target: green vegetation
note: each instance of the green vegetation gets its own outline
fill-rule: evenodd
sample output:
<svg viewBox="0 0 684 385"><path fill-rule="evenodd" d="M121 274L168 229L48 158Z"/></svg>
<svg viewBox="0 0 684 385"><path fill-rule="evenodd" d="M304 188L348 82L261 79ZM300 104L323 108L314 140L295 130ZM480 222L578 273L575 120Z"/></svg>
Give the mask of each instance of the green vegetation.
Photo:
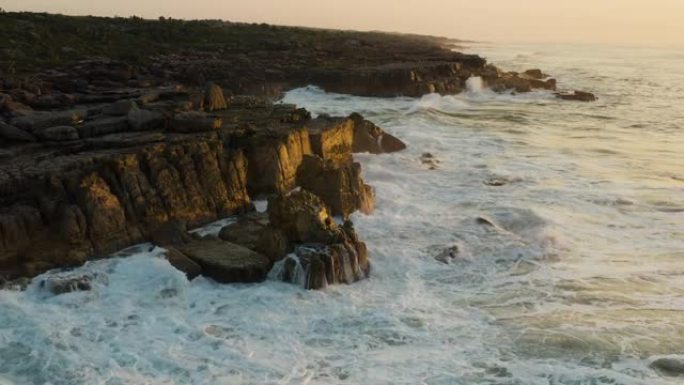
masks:
<svg viewBox="0 0 684 385"><path fill-rule="evenodd" d="M123 18L109 18L86 16L79 17L38 13L20 13L0 12L0 75L23 75L46 69L60 66L81 59L103 56L136 64L143 64L156 55L195 52L212 52L224 57L251 54L254 50L276 55L278 51L295 51L301 48L318 49L322 46L329 48L339 46L338 42L357 39L367 46L381 40L384 47L411 45L413 50L434 50L448 41L447 39L421 36L312 29L255 24L231 23L218 20L187 21L165 18L148 20L137 17Z"/></svg>

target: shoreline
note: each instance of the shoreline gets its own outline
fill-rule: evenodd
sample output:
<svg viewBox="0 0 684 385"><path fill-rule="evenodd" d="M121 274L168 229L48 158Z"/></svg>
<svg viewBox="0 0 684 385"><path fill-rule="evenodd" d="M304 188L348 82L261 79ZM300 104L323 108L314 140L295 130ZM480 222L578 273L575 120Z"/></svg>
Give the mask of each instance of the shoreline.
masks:
<svg viewBox="0 0 684 385"><path fill-rule="evenodd" d="M121 60L117 48L110 48L113 58L92 58L54 67L24 77L2 76L0 95L0 201L0 272L5 278L32 277L50 269L72 267L144 241L173 248L168 257L191 277L202 273L222 282L261 281L274 265L294 252L300 261L287 262L283 279L293 281L297 269L307 271L306 288L321 288L330 283L351 283L369 274L369 259L361 235L357 235L351 222L336 223L332 216L346 217L355 210L371 214L375 193L362 179L360 167L351 154L365 151L376 154L401 151L406 145L361 116L312 118L306 109L273 103L285 91L313 83L328 92L377 97L418 96L431 93L452 94L463 92L470 77L481 77L484 86L499 92L528 92L533 89L556 90L555 80L536 68L521 74L502 71L476 55L465 55L446 48L437 37L315 30L261 25L239 25L208 21L77 18L54 15L4 13L0 17L29 23L41 20L16 46L42 40L40 26L78 31L83 20L102 24L94 26L113 36L110 45L134 35L142 41L147 34L194 28L197 33L217 32L223 41L194 48L200 35L186 38L191 51L158 53L150 57ZM241 212L239 223L223 228L220 240L191 237L186 231ZM267 196L277 208L264 215L254 215L252 199ZM574 92L556 94L562 99L591 101L594 95ZM78 48L59 45L63 55L79 56ZM95 43L80 36L70 42L86 48ZM132 48L125 54L143 54ZM153 52L168 48L146 47ZM113 19L121 25L105 24ZM290 193L297 186L305 190Z"/></svg>

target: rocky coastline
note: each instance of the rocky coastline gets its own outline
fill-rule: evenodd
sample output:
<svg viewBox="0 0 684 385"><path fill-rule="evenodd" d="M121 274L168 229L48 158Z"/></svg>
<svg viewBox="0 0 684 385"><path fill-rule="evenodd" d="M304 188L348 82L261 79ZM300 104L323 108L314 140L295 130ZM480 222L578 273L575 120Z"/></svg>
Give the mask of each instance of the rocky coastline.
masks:
<svg viewBox="0 0 684 385"><path fill-rule="evenodd" d="M480 76L485 86L499 92L528 92L535 89L556 91L556 80L536 69L518 73L500 70L479 56L453 52L450 40L409 35L324 31L232 23L67 18L55 15L1 14L0 18L30 26L23 36L4 36L14 51L13 70L3 60L0 85L0 281L15 282L58 268L71 268L145 241L165 249L169 262L192 278L202 274L222 283L263 281L268 274L313 290L335 283L351 283L366 277L370 270L369 254L348 216L357 211L372 215L375 191L363 180L361 166L353 160L354 152L380 154L401 151L407 145L357 113L347 117L313 116L303 108L276 102L283 91L312 84L331 92L377 97L418 96L429 93L452 94L464 91L467 79ZM113 47L84 58L66 43L58 49L72 57L46 64L15 57L18 49L41 36L33 22L47 19L56 24L100 23L101 28L111 28L110 35L133 36L151 26L170 29L204 27L222 32L214 44L176 51L150 47L155 54L140 60L122 58ZM216 237L191 235L190 230L229 216L237 216L236 223L224 227ZM71 281L46 283L53 292L88 289L88 276ZM596 97L584 92L561 92L561 99L591 101ZM253 206L254 199L268 199L268 211L258 213ZM74 29L73 38L91 44ZM23 60L29 70L17 71Z"/></svg>

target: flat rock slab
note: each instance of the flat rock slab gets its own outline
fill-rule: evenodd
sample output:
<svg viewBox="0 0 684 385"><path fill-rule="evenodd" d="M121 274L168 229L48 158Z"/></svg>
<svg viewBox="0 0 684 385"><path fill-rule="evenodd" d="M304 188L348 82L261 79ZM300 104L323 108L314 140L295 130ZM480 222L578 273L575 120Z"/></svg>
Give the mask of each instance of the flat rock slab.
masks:
<svg viewBox="0 0 684 385"><path fill-rule="evenodd" d="M202 274L221 283L239 283L258 282L264 280L272 264L268 258L245 247L220 240L202 240L183 245L177 246L179 251L193 260L202 267Z"/></svg>

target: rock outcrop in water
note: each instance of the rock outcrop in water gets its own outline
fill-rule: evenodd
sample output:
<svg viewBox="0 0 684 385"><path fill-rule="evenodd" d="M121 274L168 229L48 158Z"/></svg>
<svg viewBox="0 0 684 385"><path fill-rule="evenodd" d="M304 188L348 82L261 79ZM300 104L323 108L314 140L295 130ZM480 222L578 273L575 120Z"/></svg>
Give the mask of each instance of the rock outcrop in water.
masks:
<svg viewBox="0 0 684 385"><path fill-rule="evenodd" d="M362 180L360 165L352 160L352 152L386 153L404 150L406 144L356 113L348 117L313 116L293 105L275 104L269 98L294 87L315 84L329 91L368 96L417 96L434 92L445 94L462 92L469 77L480 77L485 85L499 91L555 90L555 81L537 69L523 73L503 72L478 56L453 52L451 40L419 36L327 31L208 22L128 22L124 19L76 18L0 12L0 38L16 46L13 51L31 52L34 45L21 32L29 25L40 39L78 42L89 50L72 49L73 60L55 54L53 62L44 62L39 55L10 56L11 71L5 58L0 61L0 277L34 276L49 269L75 266L145 240L166 248L168 261L192 278L201 273L222 282L260 281L275 263L281 278L313 289L340 282L349 283L364 277L369 271L368 255L350 221L338 226L330 215L346 217L358 210L370 214L374 206L374 190ZM222 231L219 239L195 239L186 231L227 216L253 212L254 197L272 197L268 218L250 213ZM91 41L90 34L73 35L70 28L43 31L40 27L47 19L55 23L88 23L89 28L104 30L106 36L128 42L125 52ZM145 42L152 26L174 37L174 44L159 45L159 33L141 47L129 42L130 33ZM212 45L205 45L207 31L211 31Z"/></svg>

